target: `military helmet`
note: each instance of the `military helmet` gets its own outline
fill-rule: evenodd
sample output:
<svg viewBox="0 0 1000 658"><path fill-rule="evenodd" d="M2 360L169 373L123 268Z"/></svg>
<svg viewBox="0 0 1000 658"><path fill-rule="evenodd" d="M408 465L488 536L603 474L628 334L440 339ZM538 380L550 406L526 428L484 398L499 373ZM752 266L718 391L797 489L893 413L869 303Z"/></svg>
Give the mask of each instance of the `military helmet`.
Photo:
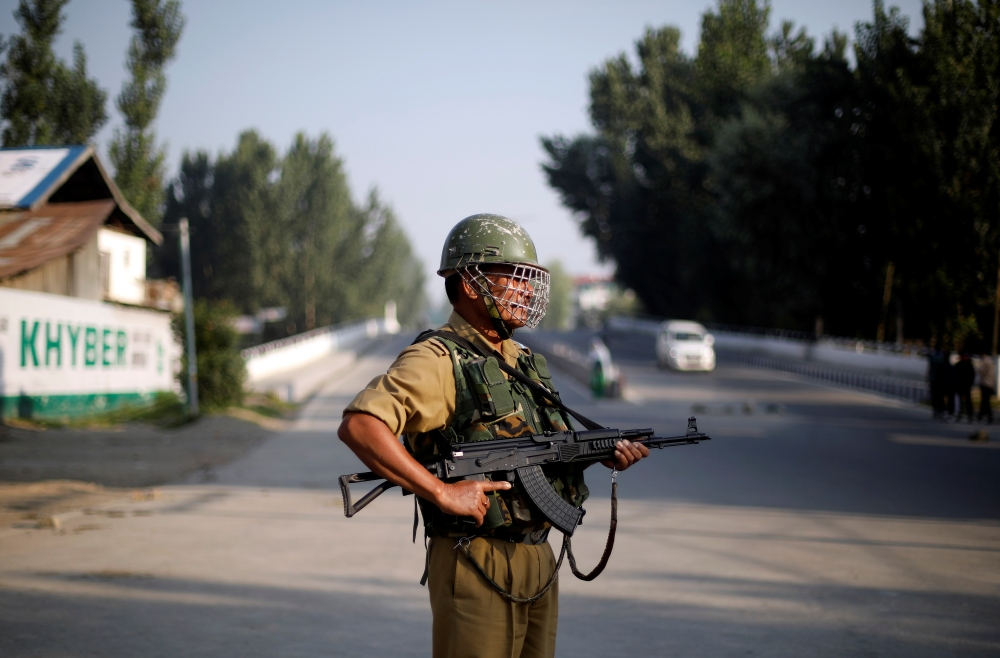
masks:
<svg viewBox="0 0 1000 658"><path fill-rule="evenodd" d="M538 266L537 254L532 240L525 230L511 219L495 214L476 214L462 220L450 231L442 251L441 262L438 275L446 276L471 264L528 264Z"/></svg>
<svg viewBox="0 0 1000 658"><path fill-rule="evenodd" d="M517 326L536 327L547 310L549 290L549 272L539 265L535 248L530 236L513 220L494 214L478 214L463 219L449 233L444 246L438 274L445 277L457 273L484 299L494 327L501 338L508 339ZM511 266L499 277L489 278L491 265ZM502 311L506 311L508 319L504 319Z"/></svg>

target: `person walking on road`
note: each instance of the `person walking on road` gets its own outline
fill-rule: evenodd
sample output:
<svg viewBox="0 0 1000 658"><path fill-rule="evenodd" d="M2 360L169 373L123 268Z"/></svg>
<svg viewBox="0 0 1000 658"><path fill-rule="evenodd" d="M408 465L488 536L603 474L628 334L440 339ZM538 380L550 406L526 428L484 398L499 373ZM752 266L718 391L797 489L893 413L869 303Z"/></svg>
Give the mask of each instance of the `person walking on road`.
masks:
<svg viewBox="0 0 1000 658"><path fill-rule="evenodd" d="M955 404L956 391L955 374L955 365L951 363L951 358L952 354L950 350L944 350L944 366L942 372L942 388L944 396L944 408L945 418L951 418L955 416L956 409Z"/></svg>
<svg viewBox="0 0 1000 658"><path fill-rule="evenodd" d="M454 226L445 243L438 274L445 278L445 290L454 310L441 331L456 335L454 340L440 334L418 340L402 352L384 375L375 378L346 408L338 436L373 472L415 494L423 517L427 549L425 577L431 602L433 655L437 658L554 657L558 606L558 580L554 580L556 562L548 541L549 526L518 487L506 481L470 480L446 483L432 475L418 462L438 452L437 445L515 437L571 428L567 415L506 376L498 366L498 358L555 392L545 360L511 340L515 328L536 326L547 309L549 272L539 266L533 241L518 224L502 216L484 214L468 217ZM569 466L547 475L564 500L578 508L589 495L580 466ZM624 440L616 444L615 459L604 464L622 471L649 454L647 447ZM509 596L537 601L513 602Z"/></svg>
<svg viewBox="0 0 1000 658"><path fill-rule="evenodd" d="M991 400L996 391L996 356L982 355L979 361L978 376L979 376L980 404L980 408L977 416L977 420L986 420L986 422L992 424L993 418Z"/></svg>
<svg viewBox="0 0 1000 658"><path fill-rule="evenodd" d="M965 352L961 352L959 361L954 365L954 378L955 386L960 402L960 407L956 420L960 421L963 415L967 416L969 424L973 422L973 410L971 396L971 390L975 380L975 370L969 354Z"/></svg>
<svg viewBox="0 0 1000 658"><path fill-rule="evenodd" d="M945 378L946 356L942 351L938 342L928 356L928 367L927 378L929 386L934 420L943 418L946 409L945 388Z"/></svg>

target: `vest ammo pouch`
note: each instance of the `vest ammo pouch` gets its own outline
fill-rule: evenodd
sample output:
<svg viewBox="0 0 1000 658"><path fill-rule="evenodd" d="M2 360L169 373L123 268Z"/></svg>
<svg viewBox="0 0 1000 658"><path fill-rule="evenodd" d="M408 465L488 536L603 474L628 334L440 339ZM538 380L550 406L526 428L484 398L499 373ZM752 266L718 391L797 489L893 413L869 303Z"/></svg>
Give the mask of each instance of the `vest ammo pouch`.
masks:
<svg viewBox="0 0 1000 658"><path fill-rule="evenodd" d="M406 437L406 447L419 461L447 451L451 444L513 438L548 430L561 431L572 428L562 412L546 400L540 399L524 385L504 375L496 357L476 354L443 337L435 336L449 351L454 370L456 389L456 408L451 424L444 429ZM427 535L456 537L485 536L507 539L516 542L541 543L549 526L517 482L509 490L488 493L491 505L479 529L453 515L448 515L429 502L418 499ZM574 465L555 464L543 469L553 487L568 503L580 507L589 494L583 478L583 469ZM544 356L521 354L516 367L533 380L555 391Z"/></svg>

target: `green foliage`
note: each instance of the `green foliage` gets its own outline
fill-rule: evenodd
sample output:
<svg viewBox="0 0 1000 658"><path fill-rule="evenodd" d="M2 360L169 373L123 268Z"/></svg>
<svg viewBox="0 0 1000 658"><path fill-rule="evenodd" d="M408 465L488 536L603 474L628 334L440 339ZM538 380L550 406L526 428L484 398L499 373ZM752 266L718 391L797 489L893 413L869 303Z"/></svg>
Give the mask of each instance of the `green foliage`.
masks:
<svg viewBox="0 0 1000 658"><path fill-rule="evenodd" d="M21 146L79 144L85 143L108 121L105 109L107 93L98 87L96 81L87 77L85 52L80 42L74 43L74 62L72 67L57 59L52 52L52 43L60 31L63 18L62 9L68 0L22 0L14 14L23 31L4 44L0 38L0 51L7 49L7 59L0 67L0 81L3 85L0 113L4 121L3 142L4 147Z"/></svg>
<svg viewBox="0 0 1000 658"><path fill-rule="evenodd" d="M875 1L872 22L858 24L853 71L846 58L846 36L834 31L817 53L814 40L786 20L774 34L767 35L768 5L748 0L723 0L703 18L701 41L695 60L681 53L676 28L649 29L636 44L637 68L622 54L591 73L591 115L596 134L542 139L549 161L543 169L565 205L577 213L584 233L595 239L600 256L617 262L617 280L636 291L647 309L657 315L811 330L820 316L828 333L873 337L880 320L886 264L894 262L893 313L906 312L907 332L923 338L957 332L976 340L964 318L975 316L978 327L991 326L1000 243L1000 124L997 120L1000 66L1000 5L989 0L934 0L924 5L924 32L910 38L903 16Z"/></svg>
<svg viewBox="0 0 1000 658"><path fill-rule="evenodd" d="M567 272L559 260L554 260L546 266L549 271L550 277L549 303L548 309L539 326L543 329L550 330L567 330L572 328L573 279Z"/></svg>
<svg viewBox="0 0 1000 658"><path fill-rule="evenodd" d="M132 21L130 25L135 31L127 52L126 66L131 76L125 83L116 105L124 117L125 127L116 131L109 149L109 157L116 170L116 182L127 200L151 223L159 226L163 201L164 151L158 144L151 126L158 112L166 87L165 67L173 58L185 22L177 0L132 0Z"/></svg>
<svg viewBox="0 0 1000 658"><path fill-rule="evenodd" d="M314 140L298 133L284 156L253 130L240 134L235 150L212 159L206 152L184 153L179 177L168 188L165 218L171 223L187 216L192 226L192 271L195 296L231 302L243 312L251 313L265 307L280 306L288 309L290 333L382 314L386 300L397 300L399 320L412 324L424 309L422 269L392 211L373 190L363 207L353 204L341 159L336 156L332 139L325 134ZM177 276L179 270L175 241L168 241L160 256L161 274Z"/></svg>
<svg viewBox="0 0 1000 658"><path fill-rule="evenodd" d="M771 6L764 0L759 6L755 0L719 0L717 14L709 10L703 15L701 37L696 64L700 85L711 100L711 109L726 114L736 111L745 92L767 77L771 70L766 34ZM783 34L787 42L792 28L790 22ZM791 51L793 58L800 50L793 45Z"/></svg>
<svg viewBox="0 0 1000 658"><path fill-rule="evenodd" d="M240 405L244 395L243 387L246 377L245 362L238 347L239 337L232 325L232 319L238 314L233 306L225 302L211 303L200 299L195 305L194 320L198 378L199 405L207 411ZM186 333L183 313L175 317L175 328L182 345L186 345ZM188 391L187 354L182 357L182 367L178 377L185 391Z"/></svg>

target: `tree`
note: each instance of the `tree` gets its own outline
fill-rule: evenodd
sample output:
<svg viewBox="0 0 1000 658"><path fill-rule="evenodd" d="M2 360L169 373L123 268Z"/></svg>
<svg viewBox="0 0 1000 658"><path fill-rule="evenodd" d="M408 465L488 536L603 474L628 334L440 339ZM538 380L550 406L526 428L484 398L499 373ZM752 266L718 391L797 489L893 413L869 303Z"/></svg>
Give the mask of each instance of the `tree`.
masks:
<svg viewBox="0 0 1000 658"><path fill-rule="evenodd" d="M13 36L6 45L8 58L0 67L0 79L3 83L3 93L0 102L0 115L4 119L3 146L85 144L107 121L105 108L107 93L99 88L96 81L87 77L84 47L78 42L74 44L74 64L71 69L53 55L52 44L60 30L63 19L62 10L68 0L22 0L14 14L22 29L22 34Z"/></svg>
<svg viewBox="0 0 1000 658"><path fill-rule="evenodd" d="M708 10L703 16L701 35L696 62L697 69L702 86L711 100L711 107L720 114L729 115L739 111L739 104L746 92L769 75L772 67L766 34L770 11L769 1L764 0L759 6L755 0L719 0L717 13ZM795 53L797 45L792 38L791 56ZM781 33L787 42L791 31L790 26L788 32Z"/></svg>
<svg viewBox="0 0 1000 658"><path fill-rule="evenodd" d="M591 120L598 134L569 140L560 136L541 140L551 161L542 167L552 187L560 191L564 204L579 214L583 231L596 239L600 256L616 261L616 278L625 287L636 291L648 311L665 316L691 316L704 320L719 319L736 287L725 265L705 257L720 250L708 220L712 199L705 187L706 157L718 124L736 113L753 83L771 70L765 31L768 7L751 0L720 0L717 13L707 12L703 20L705 37L694 61L680 50L680 32L675 28L649 29L636 44L638 70L621 54L590 74Z"/></svg>
<svg viewBox="0 0 1000 658"><path fill-rule="evenodd" d="M117 100L117 107L124 117L125 127L116 131L109 149L109 157L116 170L116 182L128 201L148 220L156 226L160 223L164 195L163 186L163 162L165 154L163 148L157 145L155 134L151 128L166 89L165 67L174 57L184 24L178 0L132 0L132 20L130 25L136 32L130 43L125 65L132 78L126 82Z"/></svg>
<svg viewBox="0 0 1000 658"><path fill-rule="evenodd" d="M83 144L88 142L107 121L106 106L107 92L99 88L95 81L87 78L86 69L86 56L82 45L77 41L74 45L74 65L71 69L60 63L55 72L52 88L52 115L54 127L52 138L52 144Z"/></svg>
<svg viewBox="0 0 1000 658"><path fill-rule="evenodd" d="M880 292L870 262L879 245L872 222L862 170L855 156L863 146L864 113L853 111L861 102L857 84L837 41L830 41L821 56L804 53L796 64L779 68L777 74L757 87L745 101L740 115L720 124L709 156L710 172L706 182L714 197L711 225L722 251L718 255L727 265L740 293L729 298L725 316L729 322L803 329L812 326L817 317L823 318L826 331L851 335L865 328L860 310L872 310Z"/></svg>
<svg viewBox="0 0 1000 658"><path fill-rule="evenodd" d="M611 59L590 75L592 135L542 140L550 161L543 167L550 184L579 218L583 232L595 239L600 257L615 260L617 281L635 290L648 310L659 315L810 330L821 317L826 330L860 338L883 335L891 312L901 328L905 307L908 336L964 338L969 347L993 321L1000 256L1000 31L1000 4L993 0L933 0L924 4L924 30L911 38L905 17L876 0L872 20L856 26L854 70L846 59L846 37L834 31L816 53L813 39L786 20L773 35L767 36L768 5L744 0L720 0L716 10L705 13L698 56L692 61L677 50L679 34L673 27L647 31L636 47L637 69L623 56Z"/></svg>
<svg viewBox="0 0 1000 658"><path fill-rule="evenodd" d="M997 116L1000 33L995 29L1000 19L1000 6L989 0L939 0L924 4L924 30L916 39L908 36L906 20L894 9L888 11L876 1L873 20L859 26L856 50L857 72L872 118L867 130L866 169L885 252L879 267L893 261L897 274L896 293L907 307L908 319L927 338L953 333L949 327L991 325L998 253L998 213L1000 209L1000 125Z"/></svg>
<svg viewBox="0 0 1000 658"><path fill-rule="evenodd" d="M171 223L184 216L191 222L192 270L195 295L213 300L227 300L237 309L248 314L273 305L288 309L288 333L382 314L387 300L396 300L400 322L414 322L423 308L423 272L390 208L372 191L364 206L356 206L351 199L342 160L335 154L333 140L325 133L314 139L300 133L284 155L253 130L240 134L235 150L212 159L207 153L184 154L179 175L167 188L165 219ZM158 261L164 274L176 276L179 270L175 248L167 245Z"/></svg>
<svg viewBox="0 0 1000 658"><path fill-rule="evenodd" d="M571 328L572 313L573 281L571 276L567 273L559 259L547 264L550 276L549 303L547 311L540 324L540 328L548 330L567 330Z"/></svg>

